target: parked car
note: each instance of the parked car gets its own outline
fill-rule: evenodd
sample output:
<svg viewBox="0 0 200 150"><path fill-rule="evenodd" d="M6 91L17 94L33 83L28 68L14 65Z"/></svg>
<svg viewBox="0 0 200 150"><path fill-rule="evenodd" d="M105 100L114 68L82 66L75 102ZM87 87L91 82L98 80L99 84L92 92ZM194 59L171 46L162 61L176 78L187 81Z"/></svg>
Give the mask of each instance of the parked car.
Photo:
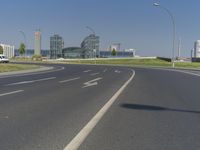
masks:
<svg viewBox="0 0 200 150"><path fill-rule="evenodd" d="M4 55L0 55L0 63L8 63L9 61L9 59Z"/></svg>

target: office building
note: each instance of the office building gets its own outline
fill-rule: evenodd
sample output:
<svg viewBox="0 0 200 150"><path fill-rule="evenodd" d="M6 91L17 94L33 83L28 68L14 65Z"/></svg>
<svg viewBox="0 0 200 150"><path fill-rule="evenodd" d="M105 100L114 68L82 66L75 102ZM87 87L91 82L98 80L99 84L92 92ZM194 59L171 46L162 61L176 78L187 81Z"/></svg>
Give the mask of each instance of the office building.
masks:
<svg viewBox="0 0 200 150"><path fill-rule="evenodd" d="M81 48L79 47L67 47L69 48L64 48L62 52L63 54L63 58L67 59L74 58L83 58L81 59L88 58L92 58L94 57L94 53L93 50Z"/></svg>
<svg viewBox="0 0 200 150"><path fill-rule="evenodd" d="M41 34L40 30L39 30L35 32L35 48L34 46L35 49L34 54L37 55L41 55Z"/></svg>
<svg viewBox="0 0 200 150"><path fill-rule="evenodd" d="M83 42L81 44L81 48L86 49L88 49L94 51L96 53L96 57L100 57L99 45L100 43L100 37L95 35L96 34L92 34L88 36L83 40Z"/></svg>
<svg viewBox="0 0 200 150"><path fill-rule="evenodd" d="M62 57L62 50L64 47L64 42L62 37L57 34L51 37L50 38L50 58L52 59L56 59Z"/></svg>
<svg viewBox="0 0 200 150"><path fill-rule="evenodd" d="M14 50L14 46L2 44L0 44L0 45L3 49L3 56L4 54L7 58L11 58L15 56Z"/></svg>

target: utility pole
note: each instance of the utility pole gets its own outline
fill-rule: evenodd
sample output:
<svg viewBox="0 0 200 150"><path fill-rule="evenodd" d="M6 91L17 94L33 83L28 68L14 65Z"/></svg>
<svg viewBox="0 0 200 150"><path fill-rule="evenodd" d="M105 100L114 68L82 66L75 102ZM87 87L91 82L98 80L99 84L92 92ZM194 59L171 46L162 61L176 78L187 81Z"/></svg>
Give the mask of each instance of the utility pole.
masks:
<svg viewBox="0 0 200 150"><path fill-rule="evenodd" d="M181 38L179 38L178 51L178 58L182 57L181 56L181 47L182 43Z"/></svg>

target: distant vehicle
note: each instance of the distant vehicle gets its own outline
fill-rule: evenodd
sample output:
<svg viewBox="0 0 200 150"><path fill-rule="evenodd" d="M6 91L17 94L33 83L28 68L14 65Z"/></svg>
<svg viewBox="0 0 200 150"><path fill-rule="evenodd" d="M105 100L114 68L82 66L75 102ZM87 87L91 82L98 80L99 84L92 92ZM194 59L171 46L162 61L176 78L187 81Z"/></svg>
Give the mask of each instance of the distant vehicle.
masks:
<svg viewBox="0 0 200 150"><path fill-rule="evenodd" d="M0 55L0 63L8 63L9 61L9 60L6 56L2 55Z"/></svg>

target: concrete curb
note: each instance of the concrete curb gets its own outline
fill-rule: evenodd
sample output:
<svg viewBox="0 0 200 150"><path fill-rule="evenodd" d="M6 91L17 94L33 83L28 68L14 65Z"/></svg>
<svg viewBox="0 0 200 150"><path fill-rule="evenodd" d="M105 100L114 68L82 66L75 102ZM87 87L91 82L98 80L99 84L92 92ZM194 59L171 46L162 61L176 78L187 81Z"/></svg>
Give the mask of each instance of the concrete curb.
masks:
<svg viewBox="0 0 200 150"><path fill-rule="evenodd" d="M55 67L50 67L40 66L39 68L35 69L24 70L20 71L16 71L8 72L0 73L0 77L11 75L17 75L31 73L33 73L38 72L51 70Z"/></svg>

